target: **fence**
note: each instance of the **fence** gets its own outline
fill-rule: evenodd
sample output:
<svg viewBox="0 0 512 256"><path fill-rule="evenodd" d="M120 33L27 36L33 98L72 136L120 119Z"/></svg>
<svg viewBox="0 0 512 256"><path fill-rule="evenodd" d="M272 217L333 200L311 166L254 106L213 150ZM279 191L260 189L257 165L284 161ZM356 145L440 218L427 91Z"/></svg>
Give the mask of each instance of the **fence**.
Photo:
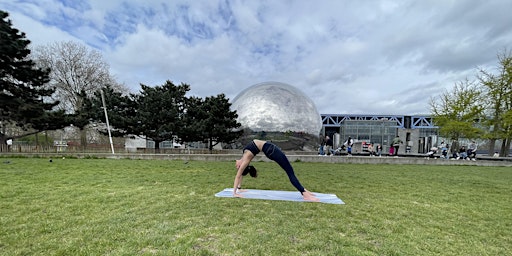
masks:
<svg viewBox="0 0 512 256"><path fill-rule="evenodd" d="M112 153L111 144L88 144L85 148L79 145L71 144L67 145L63 144L47 145L34 145L26 143L15 143L12 145L0 145L0 153L4 152L7 153L25 153L29 154L36 153L67 153L71 154L76 153ZM114 144L114 153L121 153L144 154L223 154L240 153L240 150L232 150L228 149L222 150L214 150L210 151L204 148L162 148L158 151L154 148L125 148L124 145L118 145Z"/></svg>

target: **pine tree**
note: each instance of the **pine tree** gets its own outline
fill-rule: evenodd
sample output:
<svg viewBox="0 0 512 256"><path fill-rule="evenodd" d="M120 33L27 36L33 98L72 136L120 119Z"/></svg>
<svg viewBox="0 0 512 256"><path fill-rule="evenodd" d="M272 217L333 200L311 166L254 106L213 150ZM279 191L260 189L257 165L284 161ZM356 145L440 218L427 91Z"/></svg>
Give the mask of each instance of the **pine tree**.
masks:
<svg viewBox="0 0 512 256"><path fill-rule="evenodd" d="M228 144L233 142L239 138L243 132L240 128L241 124L236 121L238 116L235 111L230 110L231 104L224 94L218 94L220 95L207 97L204 100L196 97L192 97L188 99L187 110L184 116L184 120L185 127L180 135L180 139L187 141L204 141L208 143L209 150L212 151L214 146L220 143L224 143Z"/></svg>
<svg viewBox="0 0 512 256"><path fill-rule="evenodd" d="M30 42L26 37L24 33L13 27L12 23L8 18L8 13L0 10L0 117L0 128L6 124L14 124L26 130L33 129L30 133L35 133L39 131L55 129L63 127L65 122L64 113L60 112L52 111L53 107L59 102L51 102L48 100L54 91L44 87L49 80L49 70L43 70L37 67L33 61L27 57L31 54L28 46ZM4 129L0 129L0 143L4 145L6 140L13 137L5 134Z"/></svg>

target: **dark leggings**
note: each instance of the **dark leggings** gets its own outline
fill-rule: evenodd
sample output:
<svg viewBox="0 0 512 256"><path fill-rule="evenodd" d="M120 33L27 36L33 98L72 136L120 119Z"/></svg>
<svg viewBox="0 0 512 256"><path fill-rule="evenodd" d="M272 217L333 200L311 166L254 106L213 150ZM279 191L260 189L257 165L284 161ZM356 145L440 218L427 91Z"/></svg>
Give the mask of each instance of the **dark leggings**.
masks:
<svg viewBox="0 0 512 256"><path fill-rule="evenodd" d="M262 150L265 155L270 159L274 161L279 164L280 167L285 171L288 176L290 181L295 188L302 193L305 191L304 187L302 186L296 176L295 176L293 168L285 155L280 149L280 148L273 144L269 142L266 142L263 146Z"/></svg>

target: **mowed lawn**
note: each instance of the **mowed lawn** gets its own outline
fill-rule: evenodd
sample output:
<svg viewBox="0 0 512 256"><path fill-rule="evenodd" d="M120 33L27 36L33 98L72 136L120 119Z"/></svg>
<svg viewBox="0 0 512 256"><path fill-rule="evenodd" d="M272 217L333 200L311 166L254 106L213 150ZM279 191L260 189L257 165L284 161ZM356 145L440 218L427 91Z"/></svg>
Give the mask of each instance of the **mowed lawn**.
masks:
<svg viewBox="0 0 512 256"><path fill-rule="evenodd" d="M297 175L305 187L314 192L334 193L347 204L341 205L214 197L215 193L232 186L235 173L234 162L90 159L60 159L28 158L0 158L0 255L512 255L512 168L506 167L404 165L371 165L293 162ZM246 177L243 184L247 188L294 191L285 174L274 162L255 162L260 174L257 179Z"/></svg>

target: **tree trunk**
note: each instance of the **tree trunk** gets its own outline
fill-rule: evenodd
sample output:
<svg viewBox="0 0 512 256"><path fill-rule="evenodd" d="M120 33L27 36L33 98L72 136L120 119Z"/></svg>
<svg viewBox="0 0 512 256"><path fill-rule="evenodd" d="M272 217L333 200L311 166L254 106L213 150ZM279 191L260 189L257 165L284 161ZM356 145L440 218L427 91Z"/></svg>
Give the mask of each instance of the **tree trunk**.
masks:
<svg viewBox="0 0 512 256"><path fill-rule="evenodd" d="M503 156L508 157L510 153L510 148L512 140L511 138L508 138L507 141L506 145L505 154L505 155Z"/></svg>
<svg viewBox="0 0 512 256"><path fill-rule="evenodd" d="M48 139L49 139L48 136L48 131L45 131L45 145L44 147L45 151L49 151L47 150L51 147L50 146Z"/></svg>
<svg viewBox="0 0 512 256"><path fill-rule="evenodd" d="M83 129L80 129L80 143L83 153L87 148L87 131L84 127Z"/></svg>
<svg viewBox="0 0 512 256"><path fill-rule="evenodd" d="M5 150L7 152L8 152L7 147L7 137L0 134L0 152L3 152Z"/></svg>
<svg viewBox="0 0 512 256"><path fill-rule="evenodd" d="M489 145L488 156L492 156L494 154L495 146L496 139L492 138L493 139L489 139Z"/></svg>
<svg viewBox="0 0 512 256"><path fill-rule="evenodd" d="M38 134L40 133L36 133L35 136L35 145L36 143L35 147L37 153L39 150L39 139Z"/></svg>
<svg viewBox="0 0 512 256"><path fill-rule="evenodd" d="M508 156L509 152L510 144L511 143L510 139L503 139L499 155L501 156L499 157L504 157Z"/></svg>
<svg viewBox="0 0 512 256"><path fill-rule="evenodd" d="M155 154L159 154L160 152L160 143L161 141L154 140L155 146Z"/></svg>

